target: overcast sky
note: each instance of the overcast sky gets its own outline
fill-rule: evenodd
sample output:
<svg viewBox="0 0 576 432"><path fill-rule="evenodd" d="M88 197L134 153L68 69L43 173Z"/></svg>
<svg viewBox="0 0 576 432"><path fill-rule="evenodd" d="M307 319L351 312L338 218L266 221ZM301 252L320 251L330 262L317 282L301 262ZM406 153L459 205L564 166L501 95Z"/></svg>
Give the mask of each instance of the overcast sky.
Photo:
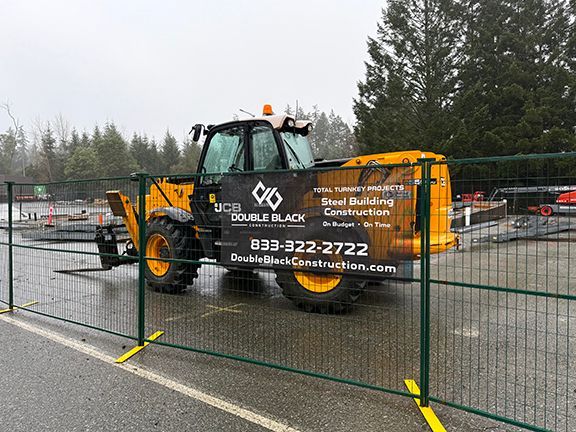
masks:
<svg viewBox="0 0 576 432"><path fill-rule="evenodd" d="M374 35L384 0L294 0L282 1L262 0L164 1L140 0L0 0L0 102L9 101L14 112L28 129L36 119L49 120L60 114L71 124L82 130L113 120L127 136L135 131L161 138L168 127L180 140L194 123L217 123L229 120L240 108L259 113L263 103L271 103L276 111L281 111L287 103L294 105L296 98L306 109L316 104L323 110L333 109L349 123L353 123L352 100L357 94L356 82L363 78L367 36ZM9 118L0 111L0 132L9 128Z"/></svg>

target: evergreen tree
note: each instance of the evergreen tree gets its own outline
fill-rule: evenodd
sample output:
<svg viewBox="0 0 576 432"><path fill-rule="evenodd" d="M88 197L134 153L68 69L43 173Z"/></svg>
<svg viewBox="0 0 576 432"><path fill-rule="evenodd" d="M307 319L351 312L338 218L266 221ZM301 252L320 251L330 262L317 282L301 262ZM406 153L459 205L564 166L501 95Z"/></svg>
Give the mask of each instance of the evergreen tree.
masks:
<svg viewBox="0 0 576 432"><path fill-rule="evenodd" d="M0 173L5 174L12 174L13 170L12 169L18 143L17 140L17 135L13 128L9 128L7 132L0 135Z"/></svg>
<svg viewBox="0 0 576 432"><path fill-rule="evenodd" d="M179 165L181 156L179 148L175 137L171 135L169 131L167 131L164 139L160 154L160 161L161 173L172 173L177 166Z"/></svg>
<svg viewBox="0 0 576 432"><path fill-rule="evenodd" d="M320 158L327 159L328 148L330 145L329 140L330 130L330 123L327 116L323 111L317 117L316 121L310 119L313 123L313 130L308 136L315 158Z"/></svg>
<svg viewBox="0 0 576 432"><path fill-rule="evenodd" d="M306 113L302 112L302 117L297 117L307 119L311 121L315 124L318 120L318 119L322 112L320 110L317 104L312 106L312 111Z"/></svg>
<svg viewBox="0 0 576 432"><path fill-rule="evenodd" d="M39 165L36 169L36 180L44 182L56 181L56 176L58 172L56 148L56 140L49 124L48 124L43 132L42 130L40 145L40 156Z"/></svg>
<svg viewBox="0 0 576 432"><path fill-rule="evenodd" d="M390 0L383 12L382 20L378 25L377 37L368 39L368 52L370 60L366 65L366 79L358 84L359 96L354 102L354 111L357 117L356 136L364 152L376 152L415 148L424 148L438 152L453 130L453 120L450 110L451 101L454 95L459 57L460 30L458 21L459 7L455 0Z"/></svg>
<svg viewBox="0 0 576 432"><path fill-rule="evenodd" d="M66 163L65 170L65 176L69 179L86 179L95 178L102 176L97 154L94 148L81 146L77 146Z"/></svg>
<svg viewBox="0 0 576 432"><path fill-rule="evenodd" d="M25 175L28 162L28 141L24 129L21 125L17 125L17 130L11 127L4 133L0 135L0 173L5 174L16 174Z"/></svg>
<svg viewBox="0 0 576 432"><path fill-rule="evenodd" d="M97 155L99 163L101 163L100 152L106 152L103 148L104 146L102 134L98 125L95 125L89 140L89 146L94 149ZM104 176L104 174L101 175Z"/></svg>
<svg viewBox="0 0 576 432"><path fill-rule="evenodd" d="M70 157L76 150L76 149L82 146L81 139L77 132L75 128L73 128L71 134L69 145L69 147Z"/></svg>
<svg viewBox="0 0 576 432"><path fill-rule="evenodd" d="M113 123L107 123L104 128L104 132L100 135L100 130L96 127L92 138L94 147L98 160L98 166L101 171L100 176L125 176L137 170L138 166L131 155L128 150L128 145Z"/></svg>
<svg viewBox="0 0 576 432"><path fill-rule="evenodd" d="M189 139L186 139L183 144L182 156L179 165L175 166L174 172L179 173L192 173L196 172L202 148L198 144L194 142Z"/></svg>
<svg viewBox="0 0 576 432"><path fill-rule="evenodd" d="M574 97L574 74L567 68L570 30L570 19L565 1L529 0L473 0L464 16L466 31L463 53L464 61L459 74L461 85L454 109L459 121L458 129L448 144L447 153L454 157L566 151L576 150L576 138L570 126L576 124L576 101Z"/></svg>
<svg viewBox="0 0 576 432"><path fill-rule="evenodd" d="M139 135L135 133L133 136L130 146L130 152L141 169L149 173L156 173L160 172L158 168L159 163L158 156L158 152L154 142L150 143L147 137Z"/></svg>
<svg viewBox="0 0 576 432"><path fill-rule="evenodd" d="M343 120L340 116L335 114L333 109L328 117L329 124L330 126L328 131L327 142L328 144L323 157L327 159L337 159L351 157L355 154L355 140L351 129Z"/></svg>
<svg viewBox="0 0 576 432"><path fill-rule="evenodd" d="M16 134L16 150L13 167L13 171L20 174L24 176L26 175L26 167L29 163L28 140L24 128L20 125Z"/></svg>
<svg viewBox="0 0 576 432"><path fill-rule="evenodd" d="M155 138L152 137L149 141L150 153L150 157L148 170L150 173L159 174L161 173L162 165L161 157L158 145L156 142Z"/></svg>
<svg viewBox="0 0 576 432"><path fill-rule="evenodd" d="M80 145L85 148L91 146L91 142L90 137L87 132L84 131L82 134L80 141Z"/></svg>

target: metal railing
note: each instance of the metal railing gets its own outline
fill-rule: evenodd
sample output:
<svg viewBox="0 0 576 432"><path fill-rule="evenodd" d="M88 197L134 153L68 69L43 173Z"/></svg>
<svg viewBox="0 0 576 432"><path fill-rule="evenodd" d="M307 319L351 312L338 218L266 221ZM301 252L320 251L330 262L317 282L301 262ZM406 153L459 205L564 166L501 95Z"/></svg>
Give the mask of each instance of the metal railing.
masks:
<svg viewBox="0 0 576 432"><path fill-rule="evenodd" d="M576 185L575 154L553 154L458 160L421 159L408 164L249 173L171 175L170 184L143 173L130 177L39 184L42 193L33 198L19 194L19 183L1 185L8 199L0 223L0 301L10 308L37 300L25 310L145 342L151 342L300 373L419 399L422 406L435 402L530 430L575 430L574 401L576 375L570 365L576 337L571 303L576 299L571 272L575 226L570 202L561 208L556 201L563 185ZM129 236L106 202L106 191L120 190L133 204L139 239L161 238L163 232L177 233L178 243L133 251L123 248ZM353 255L327 258L323 253L346 243L353 251L368 247L369 257L349 259L349 271L289 266L273 261L289 255L309 264L320 260L344 262ZM392 199L363 206L391 210L379 219L367 217L322 219L328 205L340 210L350 203L350 197ZM207 220L179 221L162 211L151 218L151 209L175 206L171 200L186 201L194 182L193 204L206 210ZM242 219L233 212L269 216L278 209L280 216L305 214L306 226L288 227L299 223ZM92 240L99 227L111 225L120 249L102 252ZM446 233L443 188L451 187L450 198L475 196L456 202L450 212L452 230ZM170 285L159 283L166 268L179 270L178 278ZM405 390L404 379L419 379L420 395ZM104 271L88 272L111 260L127 263ZM222 188L214 191L205 178L218 175ZM403 195L380 186L404 184ZM166 334L153 342L145 337L158 329ZM211 253L200 237L213 233ZM232 261L232 254L253 257L254 261ZM505 195L486 200L492 190L505 191ZM345 289L335 298L330 292L345 282ZM214 200L224 205L220 214L213 213ZM291 250L297 241L302 243L303 253ZM382 275L371 268L388 269ZM386 227L375 229L384 218ZM447 244L456 237L458 245ZM161 194L151 192L165 187Z"/></svg>

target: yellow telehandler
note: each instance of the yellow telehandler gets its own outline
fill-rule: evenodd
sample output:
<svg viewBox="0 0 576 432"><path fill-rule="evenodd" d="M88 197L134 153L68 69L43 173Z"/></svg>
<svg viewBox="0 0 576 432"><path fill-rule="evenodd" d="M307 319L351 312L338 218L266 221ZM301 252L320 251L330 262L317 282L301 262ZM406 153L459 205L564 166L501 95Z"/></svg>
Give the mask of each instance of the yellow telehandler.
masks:
<svg viewBox="0 0 576 432"><path fill-rule="evenodd" d="M108 191L107 196L113 215L122 217L131 238L125 251L135 257L141 247L145 248L147 284L153 289L169 293L182 292L197 278L202 259L212 259L232 271L273 270L285 296L306 311L323 313L340 312L349 309L361 293L366 281L397 276L398 263L416 259L420 253L420 221L419 210L421 167L412 163L422 158L445 160L443 156L428 152L410 151L367 155L339 160L315 160L307 137L312 129L311 122L284 115L275 115L267 104L262 117L234 121L214 126L194 125L193 140L197 143L203 134L205 138L196 175L184 178L178 176L152 179L146 199L146 240L138 238L138 206L120 191ZM431 253L440 253L456 245L456 236L449 230L452 205L449 173L446 164L432 164L430 199ZM96 238L101 252L117 253L115 236L103 235L103 230ZM109 268L129 261L102 255L102 266Z"/></svg>

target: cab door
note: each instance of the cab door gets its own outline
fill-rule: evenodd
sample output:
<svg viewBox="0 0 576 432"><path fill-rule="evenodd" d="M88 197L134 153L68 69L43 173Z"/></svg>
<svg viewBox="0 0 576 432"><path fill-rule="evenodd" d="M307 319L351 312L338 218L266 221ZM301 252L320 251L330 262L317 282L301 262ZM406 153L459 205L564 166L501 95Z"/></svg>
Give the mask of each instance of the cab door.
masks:
<svg viewBox="0 0 576 432"><path fill-rule="evenodd" d="M280 140L279 134L273 129L269 123L265 122L256 122L251 125L249 132L249 161L250 171L273 171L288 168L285 155Z"/></svg>
<svg viewBox="0 0 576 432"><path fill-rule="evenodd" d="M280 136L267 121L243 121L221 126L211 130L206 140L199 165L200 175L196 180L190 204L197 228L197 232L206 255L210 258L218 258L220 249L222 211L226 210L221 208L222 179L225 173L269 171L284 169L288 167ZM242 176L238 175L236 181L242 181Z"/></svg>
<svg viewBox="0 0 576 432"><path fill-rule="evenodd" d="M199 164L199 175L195 182L193 194L190 198L190 205L197 228L197 233L206 255L210 258L216 258L220 247L215 242L220 239L221 221L221 214L215 205L221 202L222 178L225 173L247 171L250 165L248 159L248 127L241 123L232 123L211 130L206 139Z"/></svg>

